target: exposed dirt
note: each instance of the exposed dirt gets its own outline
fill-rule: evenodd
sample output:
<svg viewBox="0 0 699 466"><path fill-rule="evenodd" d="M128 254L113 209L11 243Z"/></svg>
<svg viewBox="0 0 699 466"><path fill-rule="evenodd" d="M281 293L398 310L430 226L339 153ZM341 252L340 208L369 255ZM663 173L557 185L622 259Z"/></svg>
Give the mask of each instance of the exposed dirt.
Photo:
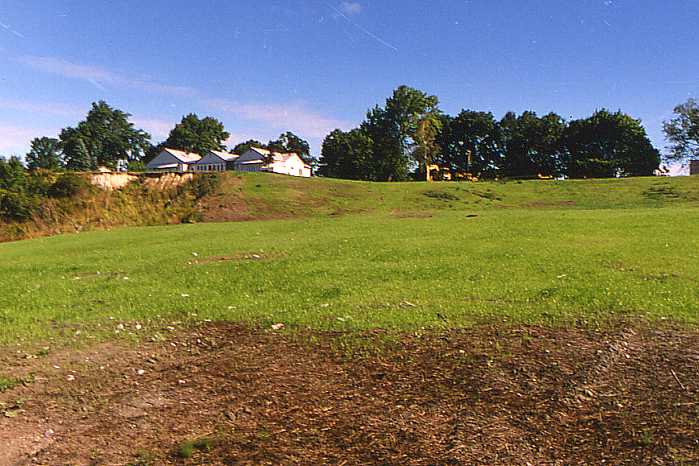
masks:
<svg viewBox="0 0 699 466"><path fill-rule="evenodd" d="M130 346L110 342L85 351L62 352L29 359L7 352L0 356L0 374L21 376L34 371L34 382L5 391L0 397L5 406L22 401L9 417L0 418L0 465L49 464L523 464L699 464L699 333L667 328L658 331L636 323L601 332L580 329L516 328L482 327L464 331L392 337L380 332L365 335L327 334L288 334L248 329L230 324L207 324L182 332L169 341Z"/></svg>

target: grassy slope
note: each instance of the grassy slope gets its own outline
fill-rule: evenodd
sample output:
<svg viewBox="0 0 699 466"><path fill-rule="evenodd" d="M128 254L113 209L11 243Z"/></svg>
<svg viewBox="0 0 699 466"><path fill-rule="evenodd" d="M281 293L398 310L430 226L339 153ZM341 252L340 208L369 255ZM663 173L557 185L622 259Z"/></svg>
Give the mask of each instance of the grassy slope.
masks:
<svg viewBox="0 0 699 466"><path fill-rule="evenodd" d="M227 319L337 329L393 328L414 330L423 327L468 325L485 319L553 323L584 321L594 324L614 315L629 314L697 323L699 260L699 178L466 184L376 184L316 179L304 180L260 174L226 177L221 192L203 200L203 216L214 221L242 211L240 218L283 218L261 222L219 223L124 229L0 244L0 343L49 336L79 323L98 324L112 332L116 320L181 319Z"/></svg>

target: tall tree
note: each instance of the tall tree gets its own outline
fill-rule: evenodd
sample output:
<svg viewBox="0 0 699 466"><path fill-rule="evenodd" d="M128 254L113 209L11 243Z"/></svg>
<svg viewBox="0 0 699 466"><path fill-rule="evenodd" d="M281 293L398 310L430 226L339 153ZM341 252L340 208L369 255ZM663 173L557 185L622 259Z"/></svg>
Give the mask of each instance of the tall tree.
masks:
<svg viewBox="0 0 699 466"><path fill-rule="evenodd" d="M131 115L120 110L113 108L103 101L93 104L84 121L79 122L75 128L65 128L60 135L60 147L63 151L65 162L67 167L74 170L90 170L102 165L114 168L120 160L138 160L149 147L150 134L135 128L129 120Z"/></svg>
<svg viewBox="0 0 699 466"><path fill-rule="evenodd" d="M568 169L568 176L572 178L583 178L633 176L650 176L660 164L660 153L651 143L641 122L619 111L612 113L607 110L599 110L587 119L571 121L565 132L564 143L569 156Z"/></svg>
<svg viewBox="0 0 699 466"><path fill-rule="evenodd" d="M31 140L31 150L26 154L25 158L28 169L45 169L54 170L58 169L62 166L61 153L58 139L46 137L42 137Z"/></svg>
<svg viewBox="0 0 699 466"><path fill-rule="evenodd" d="M670 152L664 156L668 162L680 162L690 158L699 157L699 105L695 99L690 99L686 102L674 108L675 118L664 123L664 131L667 139L670 144L668 148Z"/></svg>
<svg viewBox="0 0 699 466"><path fill-rule="evenodd" d="M440 148L439 161L451 171L453 177L459 172L471 174L480 177L494 176L500 160L499 135L498 124L492 113L463 110L455 117L446 117L438 140Z"/></svg>
<svg viewBox="0 0 699 466"><path fill-rule="evenodd" d="M310 151L310 144L292 132L288 131L288 132L281 134L278 139L268 142L268 149L279 152L291 153L291 152L299 154L303 160L309 162L311 158Z"/></svg>
<svg viewBox="0 0 699 466"><path fill-rule="evenodd" d="M368 112L366 121L362 124L362 128L373 142L373 163L374 179L382 181L403 180L407 178L411 166L420 162L414 158L417 145L416 139L420 122L434 121L439 114L438 106L439 102L437 97L407 86L399 86L387 100L384 108L376 106Z"/></svg>
<svg viewBox="0 0 699 466"><path fill-rule="evenodd" d="M500 143L502 151L501 172L506 177L516 177L533 178L538 175L551 176L561 176L565 170L565 153L563 149L563 136L566 126L565 121L558 115L551 113L542 117L538 117L535 112L526 111L518 117L510 112L500 121Z"/></svg>
<svg viewBox="0 0 699 466"><path fill-rule="evenodd" d="M418 164L418 170L427 182L431 180L430 166L437 155L439 151L439 145L437 139L442 128L443 120L440 113L436 110L425 114L419 120L414 137L415 145L413 156Z"/></svg>
<svg viewBox="0 0 699 466"><path fill-rule="evenodd" d="M361 180L373 180L372 161L372 142L368 135L361 129L357 128L347 132L337 129L328 135L323 142L318 168L319 175L328 177Z"/></svg>
<svg viewBox="0 0 699 466"><path fill-rule="evenodd" d="M230 134L225 130L223 123L216 119L211 117L206 117L201 119L195 114L188 114L182 118L181 122L176 125L170 133L168 139L162 144L166 147L174 149L203 154L210 150L225 150L225 141L229 138Z"/></svg>

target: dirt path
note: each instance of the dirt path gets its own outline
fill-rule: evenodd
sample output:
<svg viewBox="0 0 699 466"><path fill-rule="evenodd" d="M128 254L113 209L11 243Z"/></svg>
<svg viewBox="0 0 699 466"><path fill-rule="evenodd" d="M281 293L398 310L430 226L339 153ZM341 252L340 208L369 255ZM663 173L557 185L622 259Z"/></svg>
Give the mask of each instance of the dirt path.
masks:
<svg viewBox="0 0 699 466"><path fill-rule="evenodd" d="M34 379L0 394L0 409L12 417L0 416L0 465L207 464L631 464L699 464L699 334L690 331L649 329L636 326L603 332L525 327L501 329L489 327L395 340L378 333L361 337L323 334L296 336L247 329L229 324L206 324L165 342L144 344L136 348L110 343L85 351L50 355L28 360L12 354L0 359L0 374L23 376L34 371Z"/></svg>

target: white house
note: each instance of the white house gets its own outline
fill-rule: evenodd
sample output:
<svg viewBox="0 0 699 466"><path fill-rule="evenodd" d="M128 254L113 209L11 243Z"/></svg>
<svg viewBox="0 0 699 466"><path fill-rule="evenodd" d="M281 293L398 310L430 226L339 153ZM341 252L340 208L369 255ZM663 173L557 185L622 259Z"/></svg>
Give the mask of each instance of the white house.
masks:
<svg viewBox="0 0 699 466"><path fill-rule="evenodd" d="M282 153L274 152L264 149L253 147L238 157L235 161L235 169L239 171L256 172L263 171L302 177L311 177L311 167L303 161L299 155L295 153Z"/></svg>
<svg viewBox="0 0 699 466"><path fill-rule="evenodd" d="M164 148L159 154L146 165L147 170L153 171L170 172L183 172L190 171L191 167L202 158L199 154L186 152L167 148Z"/></svg>
<svg viewBox="0 0 699 466"><path fill-rule="evenodd" d="M203 157L192 166L192 170L197 171L225 171L234 169L234 163L238 156L238 155L220 151L208 151Z"/></svg>

